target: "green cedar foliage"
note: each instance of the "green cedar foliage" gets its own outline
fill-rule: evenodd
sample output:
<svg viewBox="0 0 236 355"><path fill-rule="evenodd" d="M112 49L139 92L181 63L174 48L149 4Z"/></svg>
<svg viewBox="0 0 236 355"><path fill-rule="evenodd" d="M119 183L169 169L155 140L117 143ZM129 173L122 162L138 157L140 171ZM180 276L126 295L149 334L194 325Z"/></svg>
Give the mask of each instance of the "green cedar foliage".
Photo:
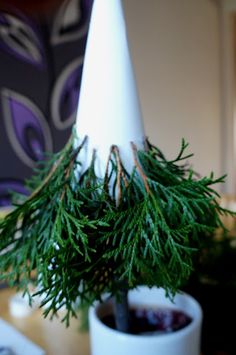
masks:
<svg viewBox="0 0 236 355"><path fill-rule="evenodd" d="M171 161L166 159L162 152L147 141L145 150L139 151L133 143L134 168L131 174L126 173L121 161L118 148L112 146L105 179L96 178L94 166L96 152L89 169L81 175L77 174L81 166L80 157L80 150L84 148L85 141L78 148L74 148L74 136L64 149L40 165L36 175L28 184L31 195L0 222L0 280L6 280L27 292L29 283L33 275L39 293L42 297L42 305L46 306L45 315L55 315L60 308L65 306L66 312L65 321L69 324L70 316L76 316L78 301L82 307L87 307L105 293L118 294L121 281L126 283L130 290L141 284L164 287L168 295L172 295L186 282L192 271L197 251L202 249L206 240L211 237L215 229L222 226L220 215L230 213L219 206L217 193L213 189L213 184L224 182L224 176L216 180L213 175L201 178L197 177L188 165L182 165L182 161L191 156L184 156L187 145L183 140L180 152L176 159Z"/></svg>

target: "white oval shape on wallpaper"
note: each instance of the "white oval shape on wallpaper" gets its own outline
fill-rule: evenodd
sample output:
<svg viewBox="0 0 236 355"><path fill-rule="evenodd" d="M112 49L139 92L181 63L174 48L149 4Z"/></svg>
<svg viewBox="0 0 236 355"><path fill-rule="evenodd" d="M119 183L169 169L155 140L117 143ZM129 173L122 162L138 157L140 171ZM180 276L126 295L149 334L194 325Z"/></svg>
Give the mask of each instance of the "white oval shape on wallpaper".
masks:
<svg viewBox="0 0 236 355"><path fill-rule="evenodd" d="M34 167L36 162L44 158L44 152L52 152L52 139L50 130L47 122L41 110L28 98L18 93L6 88L4 88L1 93L3 112L7 135L13 149L22 162L30 167Z"/></svg>
<svg viewBox="0 0 236 355"><path fill-rule="evenodd" d="M79 97L80 87L83 65L83 57L82 57L73 61L67 66L63 70L57 79L52 93L51 104L51 114L53 122L55 126L58 130L63 130L68 128L73 125L75 121L77 110Z"/></svg>
<svg viewBox="0 0 236 355"><path fill-rule="evenodd" d="M37 66L41 68L44 64L43 47L40 38L39 34L35 25L31 24L29 20L22 15L22 19L13 15L6 13L1 12L0 15L0 46L4 49L12 54L16 57L24 61Z"/></svg>
<svg viewBox="0 0 236 355"><path fill-rule="evenodd" d="M51 42L54 46L62 43L74 41L85 36L88 30L90 10L91 10L92 0L66 0L61 4L57 13L54 20L52 29L51 38Z"/></svg>

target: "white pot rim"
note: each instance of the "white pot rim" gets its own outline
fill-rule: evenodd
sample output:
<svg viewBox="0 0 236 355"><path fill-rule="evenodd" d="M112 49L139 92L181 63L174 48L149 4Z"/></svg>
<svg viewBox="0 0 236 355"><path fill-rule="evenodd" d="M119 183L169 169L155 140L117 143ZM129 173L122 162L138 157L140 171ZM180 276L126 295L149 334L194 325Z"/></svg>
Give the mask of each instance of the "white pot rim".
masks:
<svg viewBox="0 0 236 355"><path fill-rule="evenodd" d="M187 314L191 316L192 320L190 324L181 329L174 332L168 332L161 334L157 334L159 341L167 342L172 339L176 338L176 336L182 335L186 335L192 332L195 327L201 325L203 315L201 307L199 303L190 295L184 292L178 292L175 297L186 298L189 303L195 310L195 314L193 315L186 312ZM152 335L140 335L123 333L114 329L113 329L106 325L101 321L97 315L97 309L101 304L100 302L96 302L93 307L91 307L89 311L89 315L90 319L106 331L107 333L115 335L121 339L127 340L128 339L134 339L138 342L142 342L149 341L155 337ZM148 287L144 286L140 286L134 290L129 291L131 292L133 291L136 292L141 291ZM170 303L170 306L174 309L181 309L181 307L175 306L175 303ZM156 287L152 288L147 288L151 290L153 289L157 289ZM162 292L166 292L160 288L159 290Z"/></svg>

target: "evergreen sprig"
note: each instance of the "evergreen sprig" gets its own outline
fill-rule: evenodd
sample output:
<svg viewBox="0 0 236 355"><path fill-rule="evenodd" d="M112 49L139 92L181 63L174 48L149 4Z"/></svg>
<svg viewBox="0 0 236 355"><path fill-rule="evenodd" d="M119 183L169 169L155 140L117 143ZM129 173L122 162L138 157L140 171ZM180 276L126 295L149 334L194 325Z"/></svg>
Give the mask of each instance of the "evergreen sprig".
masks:
<svg viewBox="0 0 236 355"><path fill-rule="evenodd" d="M87 307L107 292L115 295L119 292L120 282L125 282L130 290L141 284L162 287L172 296L189 277L193 269L195 257L217 228L223 228L220 215L232 213L219 206L218 195L213 189L212 185L224 182L224 177L215 179L213 175L199 179L188 165L181 163L192 155L184 155L188 145L183 140L179 155L173 160L167 160L161 151L147 141L145 150L138 150L133 143L134 168L131 174L127 173L120 158L118 147L112 146L104 179L98 178L95 172L96 153L90 167L83 174L79 174L81 165L80 152L84 147L86 140L76 149L73 136L64 149L40 165L37 174L26 184L32 194L0 222L0 279L9 281L12 286L16 284L26 292L33 275L42 303L46 308L44 315L55 315L60 308L66 307L66 314L64 320L69 324L70 316L76 316L78 302L83 307Z"/></svg>

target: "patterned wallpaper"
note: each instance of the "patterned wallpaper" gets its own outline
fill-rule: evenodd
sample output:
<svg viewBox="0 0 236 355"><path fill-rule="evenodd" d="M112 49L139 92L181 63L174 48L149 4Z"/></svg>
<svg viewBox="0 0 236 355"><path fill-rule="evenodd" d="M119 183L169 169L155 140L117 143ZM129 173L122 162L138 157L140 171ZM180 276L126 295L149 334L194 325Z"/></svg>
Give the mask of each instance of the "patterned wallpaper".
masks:
<svg viewBox="0 0 236 355"><path fill-rule="evenodd" d="M69 137L77 109L84 54L92 0L65 0L52 12L26 14L22 9L10 6L0 12L0 206L10 205L10 190L26 193L23 181L30 176L37 161L42 160L45 152L58 151L64 146Z"/></svg>

